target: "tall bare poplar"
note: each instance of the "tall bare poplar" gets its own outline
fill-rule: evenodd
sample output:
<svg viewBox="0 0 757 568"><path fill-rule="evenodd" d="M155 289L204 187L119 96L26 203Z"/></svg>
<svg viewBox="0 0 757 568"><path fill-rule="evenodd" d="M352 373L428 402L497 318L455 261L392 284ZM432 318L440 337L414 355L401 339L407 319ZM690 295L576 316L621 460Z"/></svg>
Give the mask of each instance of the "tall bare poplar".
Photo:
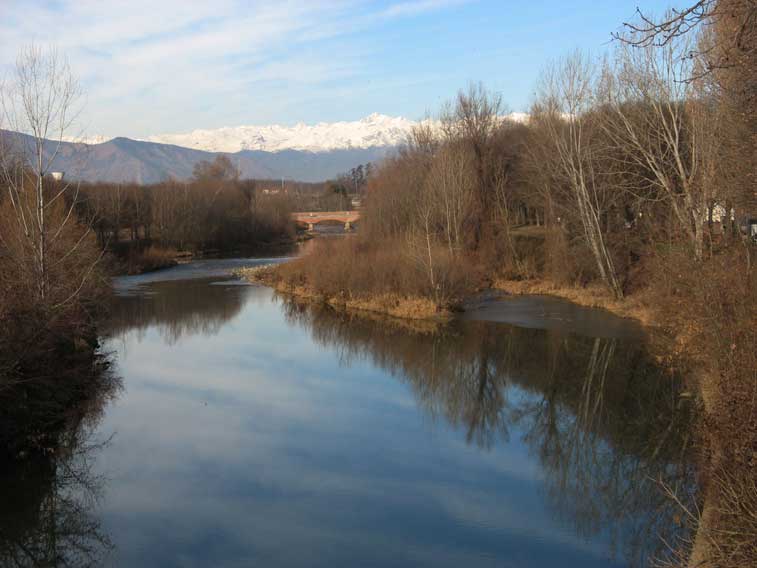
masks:
<svg viewBox="0 0 757 568"><path fill-rule="evenodd" d="M601 278L616 297L623 297L622 289L602 225L602 218L607 210L607 198L613 188L608 186L601 164L605 149L602 144L601 130L596 116L592 114L597 86L597 72L593 63L587 56L576 53L546 71L542 78L537 102L532 111L535 126L542 128L546 135L540 139L548 147L540 154L551 157L543 166L548 169L551 182L566 189L569 197L567 201L580 226Z"/></svg>
<svg viewBox="0 0 757 568"><path fill-rule="evenodd" d="M691 80L694 62L685 55L694 49L688 36L673 39L661 47L647 46L639 47L629 43L622 44L617 71L608 80L607 101L612 112L610 118L602 123L605 131L629 162L629 168L641 173L639 192L648 187L668 202L680 234L687 236L697 260L703 257L705 230L709 207L718 196L713 174L717 157L718 136L714 101L700 80Z"/></svg>
<svg viewBox="0 0 757 568"><path fill-rule="evenodd" d="M444 109L441 116L441 127L447 142L453 142L463 149L467 148L471 152L473 171L475 175L469 219L473 236L473 249L478 248L480 243L487 235L495 197L492 162L494 159L492 142L501 123L501 118L504 108L500 95L489 91L480 83L471 83L467 89L459 91L454 103Z"/></svg>
<svg viewBox="0 0 757 568"><path fill-rule="evenodd" d="M475 176L472 171L472 159L469 153L463 148L447 147L441 149L436 155L426 179L423 191L428 194L431 202L434 206L435 217L441 228L442 236L446 243L451 256L455 256L463 248L463 235L466 216L470 210L475 182Z"/></svg>
<svg viewBox="0 0 757 568"><path fill-rule="evenodd" d="M80 87L66 59L53 49L44 50L32 45L19 53L12 75L0 88L0 159L0 173L5 186L14 227L6 227L1 237L19 265L33 264L33 284L29 284L37 300L43 305L65 303L80 291L92 267L85 268L81 273L68 275L72 281L54 299L50 299L51 271L76 254L90 231L76 229L72 238L72 229L77 223L75 211L79 186L53 179L50 175L67 132L76 118Z"/></svg>

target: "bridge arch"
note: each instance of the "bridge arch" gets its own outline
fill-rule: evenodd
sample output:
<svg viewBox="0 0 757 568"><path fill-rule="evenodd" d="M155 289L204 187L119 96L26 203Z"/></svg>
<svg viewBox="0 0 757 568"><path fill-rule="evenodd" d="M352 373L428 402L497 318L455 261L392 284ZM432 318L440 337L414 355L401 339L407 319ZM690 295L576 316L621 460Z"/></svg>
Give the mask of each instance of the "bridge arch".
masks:
<svg viewBox="0 0 757 568"><path fill-rule="evenodd" d="M302 226L306 226L308 230L312 231L317 224L324 222L331 222L340 223L344 225L345 230L350 230L353 226L360 218L360 211L330 211L328 212L301 212L293 213L292 216L296 223Z"/></svg>

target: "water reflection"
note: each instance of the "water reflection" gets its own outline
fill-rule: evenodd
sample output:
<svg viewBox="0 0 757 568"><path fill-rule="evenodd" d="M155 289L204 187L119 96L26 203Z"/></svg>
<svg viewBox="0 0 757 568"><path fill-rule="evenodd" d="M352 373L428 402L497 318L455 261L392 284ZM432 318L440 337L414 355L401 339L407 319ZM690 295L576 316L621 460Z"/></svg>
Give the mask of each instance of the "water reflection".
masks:
<svg viewBox="0 0 757 568"><path fill-rule="evenodd" d="M110 538L103 529L95 507L103 488L104 478L93 469L94 459L106 442L95 433L105 407L120 391L120 380L113 374L107 356L94 354L88 349L52 358L43 352L19 360L17 348L0 354L4 365L0 380L0 522L0 566L100 566L112 548Z"/></svg>
<svg viewBox="0 0 757 568"><path fill-rule="evenodd" d="M320 307L283 299L287 319L308 329L317 343L337 349L344 364L366 359L410 385L419 404L427 413L465 431L466 441L486 449L508 440L508 432L515 428L539 461L544 476L546 496L557 515L572 522L578 535L586 539L607 531L613 551L632 565L644 565L659 546L680 536L679 511L661 492L657 481L694 493L696 481L689 434L694 416L693 406L677 396L682 379L657 366L640 342L499 325L481 321L461 321L440 333L425 333L355 317Z"/></svg>
<svg viewBox="0 0 757 568"><path fill-rule="evenodd" d="M109 389L53 428L19 428L5 440L36 440L38 431L53 432L42 445L56 451L34 453L36 462L18 460L27 442L12 450L7 475L8 499L20 500L2 520L0 564L16 562L26 549L41 550L71 534L71 543L55 554L75 565L97 564L113 545L112 566L228 565L323 566L348 565L585 567L644 565L662 542L679 534L675 509L658 488L655 480L694 491L695 478L688 435L694 410L677 395L681 379L658 367L635 332L589 333L600 322L581 317L580 335L563 325L519 327L466 318L437 331L412 324L397 325L273 297L268 289L240 285L226 276L202 279L155 282L115 302L109 334L127 388L95 429ZM94 427L96 441L118 432L111 445L101 448L85 439ZM3 430L10 433L19 420L3 413ZM84 561L68 552L85 550Z"/></svg>
<svg viewBox="0 0 757 568"><path fill-rule="evenodd" d="M161 336L168 345L174 345L185 335L196 335L211 336L217 334L221 327L239 314L245 302L246 290L244 286L237 286L212 279L204 278L195 280L181 281L178 286L175 282L157 282L150 287L149 293L138 296L124 296L113 304L109 320L105 332L116 336L135 331L141 339L148 328L157 328Z"/></svg>

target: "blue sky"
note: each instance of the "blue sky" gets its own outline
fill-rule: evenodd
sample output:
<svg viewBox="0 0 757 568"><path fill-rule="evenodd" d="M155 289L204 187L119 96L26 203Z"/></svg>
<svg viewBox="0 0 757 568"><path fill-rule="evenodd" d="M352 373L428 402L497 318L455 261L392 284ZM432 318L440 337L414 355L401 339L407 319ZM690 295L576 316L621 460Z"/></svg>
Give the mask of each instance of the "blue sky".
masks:
<svg viewBox="0 0 757 568"><path fill-rule="evenodd" d="M373 112L417 118L434 111L470 81L483 81L490 89L500 92L511 111L527 111L534 83L544 64L579 47L597 54L612 48L609 35L634 15L637 6L646 13L659 14L668 7L686 4L678 0L281 0L214 0L210 2L179 0L0 0L0 72L8 74L19 49L31 41L41 45L51 44L66 53L86 93L78 129L88 134L137 136L248 124L287 124L358 119Z"/></svg>

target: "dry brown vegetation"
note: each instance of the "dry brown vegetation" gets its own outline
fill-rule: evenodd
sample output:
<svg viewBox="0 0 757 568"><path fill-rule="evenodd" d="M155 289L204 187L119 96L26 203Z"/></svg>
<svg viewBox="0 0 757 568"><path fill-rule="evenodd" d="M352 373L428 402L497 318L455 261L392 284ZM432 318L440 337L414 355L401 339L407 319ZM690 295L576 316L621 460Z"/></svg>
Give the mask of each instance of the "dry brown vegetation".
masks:
<svg viewBox="0 0 757 568"><path fill-rule="evenodd" d="M444 247L436 247L431 251L435 272L434 288L424 269L425 264L416 262L412 255L406 254L402 243L387 246L383 242L378 248L356 237L336 240L324 239L315 241L311 250L306 256L266 270L247 272L246 276L273 286L279 290L303 297L318 298L333 305L386 313L393 316L412 318L433 318L448 315L455 302L469 292L475 279L468 266L451 262Z"/></svg>
<svg viewBox="0 0 757 568"><path fill-rule="evenodd" d="M77 186L51 179L48 175L64 133L75 115L79 89L66 61L53 50L46 53L32 46L20 53L12 81L0 91L0 125L29 134L24 144L4 134L0 139L0 300L0 347L12 336L21 346L32 345L41 350L63 343L69 344L91 333L92 317L107 286L99 265L103 253L97 246L89 225L77 216L79 197Z"/></svg>
<svg viewBox="0 0 757 568"><path fill-rule="evenodd" d="M698 263L679 251L658 259L659 264L652 270L655 316L671 333L672 344L668 349L671 365L686 361L699 384L705 409L702 425L703 493L698 511L688 511L688 519L697 529L697 539L680 547L672 564L676 566L687 565L689 557L695 559L694 565L710 567L737 567L754 565L757 555L757 493L754 486L754 472L757 465L757 291L757 277L749 265L755 261L754 250L735 247L716 252L707 262Z"/></svg>
<svg viewBox="0 0 757 568"><path fill-rule="evenodd" d="M173 266L177 264L177 259L180 253L176 248L165 248L151 244L142 250L132 248L129 253L126 263L126 274L140 274L151 271Z"/></svg>

